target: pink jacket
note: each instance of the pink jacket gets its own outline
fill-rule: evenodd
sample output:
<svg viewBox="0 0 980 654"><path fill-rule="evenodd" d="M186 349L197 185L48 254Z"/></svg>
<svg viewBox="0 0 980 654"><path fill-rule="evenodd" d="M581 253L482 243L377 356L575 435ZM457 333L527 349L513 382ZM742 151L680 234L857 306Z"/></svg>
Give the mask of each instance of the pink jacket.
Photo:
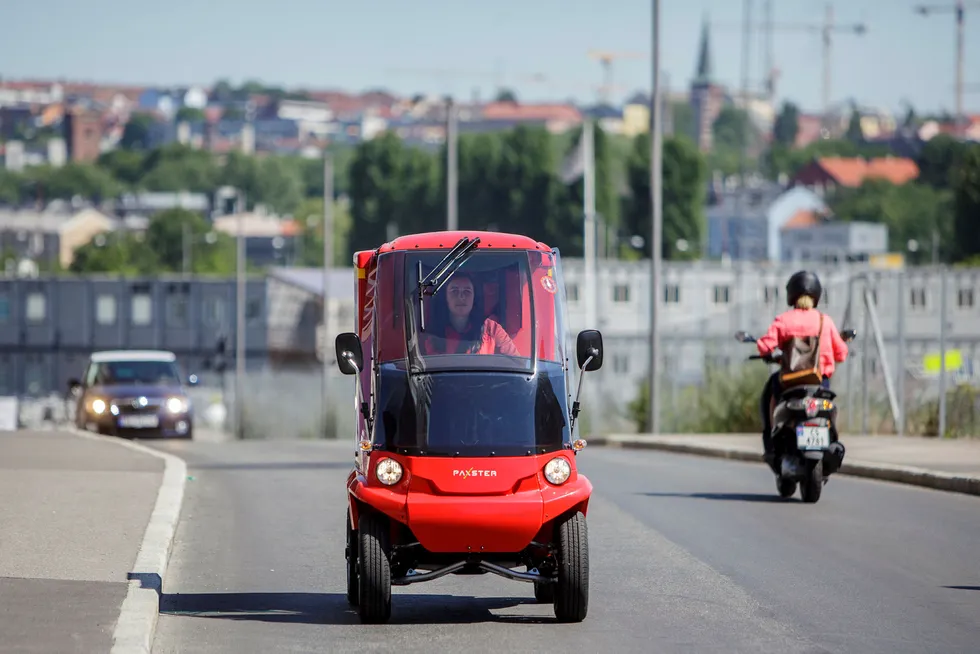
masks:
<svg viewBox="0 0 980 654"><path fill-rule="evenodd" d="M817 335L821 313L817 310L803 310L793 308L776 317L765 335L758 339L757 344L760 355L766 355L793 337L804 337ZM823 376L829 378L833 375L836 363L845 361L848 353L848 348L831 317L824 314L822 332L820 336L820 368Z"/></svg>

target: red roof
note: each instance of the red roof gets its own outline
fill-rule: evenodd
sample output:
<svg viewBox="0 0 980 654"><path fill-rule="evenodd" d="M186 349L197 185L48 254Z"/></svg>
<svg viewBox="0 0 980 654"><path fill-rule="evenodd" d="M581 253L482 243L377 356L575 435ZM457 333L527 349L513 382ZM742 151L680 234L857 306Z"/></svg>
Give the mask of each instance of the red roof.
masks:
<svg viewBox="0 0 980 654"><path fill-rule="evenodd" d="M841 186L854 187L860 186L866 179L882 179L897 185L906 183L917 178L919 174L918 165L910 158L887 157L865 160L861 158L826 157L818 157L815 162Z"/></svg>
<svg viewBox="0 0 980 654"><path fill-rule="evenodd" d="M484 120L561 120L575 122L582 121L582 115L574 106L563 104L548 104L524 105L506 102L494 102L484 106L482 112Z"/></svg>
<svg viewBox="0 0 980 654"><path fill-rule="evenodd" d="M821 223L819 216L813 210L800 210L793 215L782 227L783 230L796 229L812 227Z"/></svg>
<svg viewBox="0 0 980 654"><path fill-rule="evenodd" d="M490 248L532 250L551 252L551 247L526 236L497 232L473 231L438 231L402 236L380 247L380 252L386 252L398 250L437 249L451 249L464 237L472 238L479 237L480 241L477 249Z"/></svg>

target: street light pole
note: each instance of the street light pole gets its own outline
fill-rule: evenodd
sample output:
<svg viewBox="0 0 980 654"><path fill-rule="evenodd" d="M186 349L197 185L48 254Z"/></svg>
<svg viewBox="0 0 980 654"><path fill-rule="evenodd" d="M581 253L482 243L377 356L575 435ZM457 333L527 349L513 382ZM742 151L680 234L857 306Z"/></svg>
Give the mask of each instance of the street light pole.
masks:
<svg viewBox="0 0 980 654"><path fill-rule="evenodd" d="M245 245L245 194L244 190L238 190L238 206L236 250L236 273L237 288L236 317L236 363L235 386L235 434L238 439L244 439L244 389L245 361L245 342L246 338L245 319L246 288L245 283L246 252Z"/></svg>
<svg viewBox="0 0 980 654"><path fill-rule="evenodd" d="M458 229L457 164L458 129L456 108L452 97L447 102L447 135L446 139L447 149L447 231L454 231Z"/></svg>
<svg viewBox="0 0 980 654"><path fill-rule="evenodd" d="M323 195L324 209L323 240L323 259L322 328L323 406L324 426L325 436L332 431L329 418L329 354L330 350L328 337L329 313L329 273L332 265L334 221L333 212L334 180L332 154L324 148L324 191Z"/></svg>
<svg viewBox="0 0 980 654"><path fill-rule="evenodd" d="M651 229L650 322L649 365L650 376L649 397L649 424L651 433L658 434L660 429L659 380L659 306L661 291L662 223L662 149L660 81L660 0L652 0L652 82L651 105L651 162L650 185L652 216Z"/></svg>

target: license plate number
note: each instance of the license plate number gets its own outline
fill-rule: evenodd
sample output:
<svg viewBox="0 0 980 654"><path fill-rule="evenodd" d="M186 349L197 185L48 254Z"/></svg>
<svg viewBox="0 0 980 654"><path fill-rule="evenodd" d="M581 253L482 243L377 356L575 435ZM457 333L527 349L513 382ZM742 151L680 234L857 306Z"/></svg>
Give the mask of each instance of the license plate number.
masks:
<svg viewBox="0 0 980 654"><path fill-rule="evenodd" d="M817 426L801 425L796 427L797 435L797 445L799 449L804 450L824 449L830 446L830 439L829 428L824 426Z"/></svg>
<svg viewBox="0 0 980 654"><path fill-rule="evenodd" d="M129 428L155 428L159 426L159 417L156 415L129 415L129 416L119 416L119 426Z"/></svg>

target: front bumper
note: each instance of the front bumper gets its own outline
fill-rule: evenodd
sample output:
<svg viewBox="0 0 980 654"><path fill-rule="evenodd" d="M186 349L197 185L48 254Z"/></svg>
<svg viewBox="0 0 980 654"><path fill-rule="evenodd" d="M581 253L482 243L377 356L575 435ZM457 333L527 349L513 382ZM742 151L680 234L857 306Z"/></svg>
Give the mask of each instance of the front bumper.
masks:
<svg viewBox="0 0 980 654"><path fill-rule="evenodd" d="M100 430L117 435L156 435L166 437L176 437L185 436L192 432L193 426L193 416L191 412L172 413L166 410L115 415L107 411L100 415L88 413L85 423L94 423Z"/></svg>

